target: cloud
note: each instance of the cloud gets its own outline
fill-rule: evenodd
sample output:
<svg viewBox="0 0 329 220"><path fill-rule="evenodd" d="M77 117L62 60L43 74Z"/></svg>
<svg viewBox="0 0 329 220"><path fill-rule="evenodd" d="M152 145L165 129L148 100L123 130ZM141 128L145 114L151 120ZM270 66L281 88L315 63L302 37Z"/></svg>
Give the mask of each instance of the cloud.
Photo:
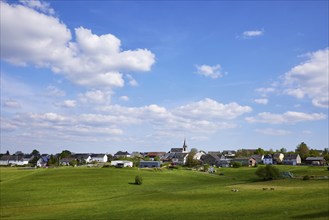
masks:
<svg viewBox="0 0 329 220"><path fill-rule="evenodd" d="M237 37L240 39L250 39L264 35L264 30L249 30L245 31L239 36Z"/></svg>
<svg viewBox="0 0 329 220"><path fill-rule="evenodd" d="M245 118L246 121L250 123L257 123L276 124L294 124L300 122L311 121L322 120L326 119L326 115L322 113L317 113L309 114L301 112L297 112L289 111L282 114L275 114L267 112L259 113L257 116L253 117L249 117Z"/></svg>
<svg viewBox="0 0 329 220"><path fill-rule="evenodd" d="M284 93L295 97L301 99L305 97L309 97L311 99L314 106L319 107L328 108L329 106L329 68L328 64L329 50L327 47L326 49L315 51L317 52L308 53L306 56L308 59L304 62L294 67L289 71L282 76L282 85L284 88Z"/></svg>
<svg viewBox="0 0 329 220"><path fill-rule="evenodd" d="M196 65L198 75L199 74L214 79L223 77L224 75L221 71L221 66L218 64L214 66L204 65L198 66L200 65Z"/></svg>
<svg viewBox="0 0 329 220"><path fill-rule="evenodd" d="M267 87L269 88L257 88L255 91L260 93L262 97L267 97L269 93L272 93L276 91L276 89L272 87Z"/></svg>
<svg viewBox="0 0 329 220"><path fill-rule="evenodd" d="M121 42L118 38L111 34L97 35L92 33L92 31L83 27L75 28L75 42L72 38L71 32L64 23L57 18L34 10L37 6L31 6L31 3L35 5L39 2L27 3L24 1L25 5L29 4L29 8L22 5L12 5L1 1L1 59L16 65L33 65L38 67L49 68L55 73L64 75L68 79L77 84L88 87L104 87L108 88L125 86L122 72L130 71L137 72L151 71L150 70L155 61L155 55L147 49L121 50Z"/></svg>
<svg viewBox="0 0 329 220"><path fill-rule="evenodd" d="M66 95L65 91L62 90L54 86L48 86L46 90L47 90L46 93L47 96L60 97L62 97Z"/></svg>
<svg viewBox="0 0 329 220"><path fill-rule="evenodd" d="M223 104L211 99L207 98L206 99L183 106L180 107L175 110L175 113L182 116L191 117L195 118L202 117L210 119L233 119L243 114L248 113L252 111L252 108L248 106L242 106L234 102L226 104Z"/></svg>
<svg viewBox="0 0 329 220"><path fill-rule="evenodd" d="M94 90L87 91L87 92L83 94L79 94L80 101L84 102L95 103L105 103L110 101L111 92L110 91L106 92L99 90L92 89Z"/></svg>
<svg viewBox="0 0 329 220"><path fill-rule="evenodd" d="M268 104L268 99L266 98L262 98L260 99L254 99L254 102L258 104L263 104L264 105Z"/></svg>
<svg viewBox="0 0 329 220"><path fill-rule="evenodd" d="M291 132L286 130L280 129L275 129L267 128L265 129L256 129L255 131L262 134L274 136L283 136L291 134Z"/></svg>
<svg viewBox="0 0 329 220"><path fill-rule="evenodd" d="M64 100L63 103L59 104L60 107L68 108L72 108L76 107L77 103L75 100Z"/></svg>
<svg viewBox="0 0 329 220"><path fill-rule="evenodd" d="M21 106L17 101L10 99L9 100L5 100L2 106L8 108L20 108Z"/></svg>
<svg viewBox="0 0 329 220"><path fill-rule="evenodd" d="M130 86L139 86L138 82L129 74L126 74L126 78L128 79L128 82Z"/></svg>
<svg viewBox="0 0 329 220"><path fill-rule="evenodd" d="M20 0L19 2L25 6L30 8L35 9L44 13L52 15L56 13L55 12L54 9L51 8L49 3L41 1L35 0Z"/></svg>
<svg viewBox="0 0 329 220"><path fill-rule="evenodd" d="M129 97L127 96L121 96L120 99L124 101L129 101Z"/></svg>

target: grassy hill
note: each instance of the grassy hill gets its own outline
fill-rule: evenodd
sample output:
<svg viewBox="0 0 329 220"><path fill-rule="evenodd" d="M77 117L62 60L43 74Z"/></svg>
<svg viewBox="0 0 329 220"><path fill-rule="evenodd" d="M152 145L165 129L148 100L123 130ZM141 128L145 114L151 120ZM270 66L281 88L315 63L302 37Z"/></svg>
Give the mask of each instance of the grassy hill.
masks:
<svg viewBox="0 0 329 220"><path fill-rule="evenodd" d="M1 190L0 198L1 204L1 219L328 219L329 183L328 179L303 181L299 178L305 175L314 176L328 176L329 172L323 167L306 167L278 166L283 171L290 171L298 178L262 182L254 175L256 168L223 168L218 170L217 174L212 174L187 170L140 170L136 168L107 168L67 167L43 169L32 169L0 168ZM133 185L134 179L138 174L142 176L144 181L142 185ZM239 192L231 192L233 188L239 189ZM263 190L263 188L274 188L274 190ZM219 171L225 175L218 175Z"/></svg>

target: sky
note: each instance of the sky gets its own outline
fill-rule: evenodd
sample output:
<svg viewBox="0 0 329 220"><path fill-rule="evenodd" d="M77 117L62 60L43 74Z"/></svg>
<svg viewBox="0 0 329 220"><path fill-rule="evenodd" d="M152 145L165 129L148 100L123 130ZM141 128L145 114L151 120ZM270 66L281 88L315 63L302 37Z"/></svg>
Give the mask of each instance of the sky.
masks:
<svg viewBox="0 0 329 220"><path fill-rule="evenodd" d="M1 1L1 151L13 153L19 150L29 154L34 148L43 153L58 153L65 149L78 153L115 153L119 150L131 151L168 151L174 147L181 147L185 138L188 147L208 151L248 148L281 149L293 150L303 141L311 148L323 149L328 147L328 109L329 105L328 82L329 43L328 26L328 1L38 1Z"/></svg>

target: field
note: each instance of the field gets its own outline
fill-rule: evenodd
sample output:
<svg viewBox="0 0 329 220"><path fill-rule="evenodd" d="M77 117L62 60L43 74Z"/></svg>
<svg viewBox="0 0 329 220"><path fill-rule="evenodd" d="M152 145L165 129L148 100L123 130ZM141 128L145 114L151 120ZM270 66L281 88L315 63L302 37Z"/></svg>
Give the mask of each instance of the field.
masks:
<svg viewBox="0 0 329 220"><path fill-rule="evenodd" d="M0 168L1 174L1 212L0 219L103 219L259 219L329 219L329 179L313 179L305 181L299 178L293 179L284 179L272 181L259 181L255 174L255 168L224 168L217 170L216 174L187 170L140 170L136 168L110 168L63 167L59 168L37 169ZM295 176L300 177L305 175L314 176L328 176L329 174L325 167L305 167L279 166L280 171L291 171ZM134 179L137 174L141 175L144 181L142 185L133 185ZM232 193L232 188L240 190ZM225 175L219 175L220 171ZM263 188L270 188L264 191Z"/></svg>

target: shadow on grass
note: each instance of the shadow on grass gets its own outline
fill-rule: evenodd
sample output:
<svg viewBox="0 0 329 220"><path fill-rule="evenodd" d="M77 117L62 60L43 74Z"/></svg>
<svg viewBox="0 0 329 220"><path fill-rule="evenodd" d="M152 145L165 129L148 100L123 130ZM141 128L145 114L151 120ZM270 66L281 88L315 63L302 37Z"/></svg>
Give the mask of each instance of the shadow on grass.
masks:
<svg viewBox="0 0 329 220"><path fill-rule="evenodd" d="M322 211L324 212L319 212L307 214L292 216L291 219L314 219L324 217L329 217L329 211Z"/></svg>

